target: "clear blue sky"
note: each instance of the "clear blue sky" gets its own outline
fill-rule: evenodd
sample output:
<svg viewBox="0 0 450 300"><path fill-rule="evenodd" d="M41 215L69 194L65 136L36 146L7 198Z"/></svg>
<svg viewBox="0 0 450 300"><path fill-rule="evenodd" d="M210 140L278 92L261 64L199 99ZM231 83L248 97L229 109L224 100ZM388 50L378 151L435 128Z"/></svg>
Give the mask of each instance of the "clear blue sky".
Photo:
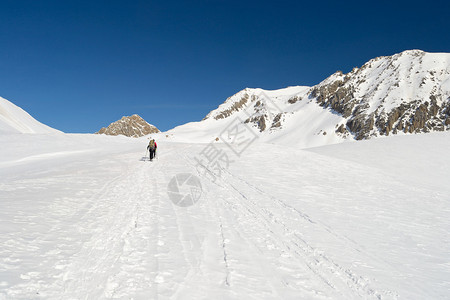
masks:
<svg viewBox="0 0 450 300"><path fill-rule="evenodd" d="M0 95L23 108L41 122L66 132L94 132L125 115L138 114L161 129L166 130L187 122L200 120L229 96L246 87L274 89L295 85L315 85L337 70L347 72L374 57L394 54L411 48L432 52L450 52L450 1L231 1L132 1L31 0L0 0Z"/></svg>

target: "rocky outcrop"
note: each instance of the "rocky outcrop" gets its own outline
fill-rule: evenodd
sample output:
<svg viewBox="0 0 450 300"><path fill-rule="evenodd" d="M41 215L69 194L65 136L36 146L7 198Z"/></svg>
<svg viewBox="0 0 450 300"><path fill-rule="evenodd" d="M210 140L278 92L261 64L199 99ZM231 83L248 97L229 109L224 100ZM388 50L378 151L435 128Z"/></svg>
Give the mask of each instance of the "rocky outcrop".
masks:
<svg viewBox="0 0 450 300"><path fill-rule="evenodd" d="M245 120L244 123L254 123L259 130L261 132L265 131L266 127L266 120L267 116L265 115L261 115L259 116L251 117Z"/></svg>
<svg viewBox="0 0 450 300"><path fill-rule="evenodd" d="M450 130L450 53L428 53L418 50L409 50L395 55L378 57L369 61L359 68L355 68L346 74L340 71L333 74L320 83L312 87L292 87L271 91L247 88L230 97L215 110L209 113L205 119L223 120L235 115L243 125L254 127L262 134L271 134L282 130L287 126L296 126L305 132L313 127L319 129L316 133L327 131L329 136L333 134L341 138L353 137L357 140L367 139L378 136L402 133L406 134Z"/></svg>
<svg viewBox="0 0 450 300"><path fill-rule="evenodd" d="M213 117L217 120L220 119L228 118L226 117L228 117L235 112L239 111L241 109L246 105L249 99L249 94L245 93L244 93L240 99L232 104L230 108L224 110L220 113Z"/></svg>
<svg viewBox="0 0 450 300"><path fill-rule="evenodd" d="M342 72L339 71L332 76L339 77L339 78L329 84L313 87L311 92L310 97L315 98L318 103L325 108L329 107L335 111L341 114L345 117L349 117L352 113L354 107L357 102L354 97L354 89L352 85L345 85L349 78L348 76L343 76Z"/></svg>
<svg viewBox="0 0 450 300"><path fill-rule="evenodd" d="M103 134L116 136L119 135L124 135L130 137L139 137L154 133L160 132L156 127L148 123L138 115L136 114L131 116L124 116L119 120L110 124L107 128L103 128L98 131L97 134Z"/></svg>
<svg viewBox="0 0 450 300"><path fill-rule="evenodd" d="M282 123L283 119L282 118L284 115L284 113L278 113L275 117L272 122L271 129L273 130L282 128Z"/></svg>
<svg viewBox="0 0 450 300"><path fill-rule="evenodd" d="M347 119L346 126L357 140L370 138L371 136L395 134L399 132L412 133L449 130L449 112L450 92L447 87L443 87L442 83L448 81L450 77L450 68L446 66L444 56L441 65L436 59L432 60L421 50L412 50L400 53L390 57L378 57L363 65L360 69L356 68L347 74L337 72L318 85L312 88L309 98L314 99L320 106L331 109ZM423 67L424 62L435 70L428 70ZM297 96L291 99L296 100Z"/></svg>

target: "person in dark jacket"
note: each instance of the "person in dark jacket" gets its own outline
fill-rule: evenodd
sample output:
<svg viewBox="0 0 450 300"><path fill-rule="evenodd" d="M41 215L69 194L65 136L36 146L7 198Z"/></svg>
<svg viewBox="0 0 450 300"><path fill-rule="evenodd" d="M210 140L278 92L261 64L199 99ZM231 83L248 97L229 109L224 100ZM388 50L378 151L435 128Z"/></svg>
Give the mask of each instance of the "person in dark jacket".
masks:
<svg viewBox="0 0 450 300"><path fill-rule="evenodd" d="M157 144L154 139L151 139L148 146L147 147L148 151L149 149L149 156L151 162L156 155L157 145Z"/></svg>

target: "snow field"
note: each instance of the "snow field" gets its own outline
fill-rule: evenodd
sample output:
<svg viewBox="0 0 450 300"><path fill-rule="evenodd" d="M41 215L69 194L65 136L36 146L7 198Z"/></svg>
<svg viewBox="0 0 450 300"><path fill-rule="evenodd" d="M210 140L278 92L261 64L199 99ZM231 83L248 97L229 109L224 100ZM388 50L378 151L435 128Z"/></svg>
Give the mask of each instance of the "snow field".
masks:
<svg viewBox="0 0 450 300"><path fill-rule="evenodd" d="M158 158L152 162L142 160L148 140L88 135L9 135L0 137L1 142L9 147L0 149L0 299L309 299L445 299L449 297L450 207L447 182L450 160L446 154L450 141L448 133L385 138L372 141L342 144L303 150L293 147L255 143L239 157L234 156L230 167L220 169L220 177L207 176L196 167L195 157L205 149L205 144L175 143L158 140ZM191 173L201 179L202 189L201 199L191 207L179 207L171 203L166 187L174 176L181 173ZM216 144L218 148L233 156L226 145Z"/></svg>

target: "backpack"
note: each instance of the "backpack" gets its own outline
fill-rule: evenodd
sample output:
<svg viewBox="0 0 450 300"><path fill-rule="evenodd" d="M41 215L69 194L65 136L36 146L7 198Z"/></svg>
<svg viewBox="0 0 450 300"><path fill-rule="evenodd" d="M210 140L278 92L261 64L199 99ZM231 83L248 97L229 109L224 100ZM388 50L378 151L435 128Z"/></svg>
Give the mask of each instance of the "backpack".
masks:
<svg viewBox="0 0 450 300"><path fill-rule="evenodd" d="M151 140L149 144L149 149L154 150L155 148L155 141L153 140Z"/></svg>

